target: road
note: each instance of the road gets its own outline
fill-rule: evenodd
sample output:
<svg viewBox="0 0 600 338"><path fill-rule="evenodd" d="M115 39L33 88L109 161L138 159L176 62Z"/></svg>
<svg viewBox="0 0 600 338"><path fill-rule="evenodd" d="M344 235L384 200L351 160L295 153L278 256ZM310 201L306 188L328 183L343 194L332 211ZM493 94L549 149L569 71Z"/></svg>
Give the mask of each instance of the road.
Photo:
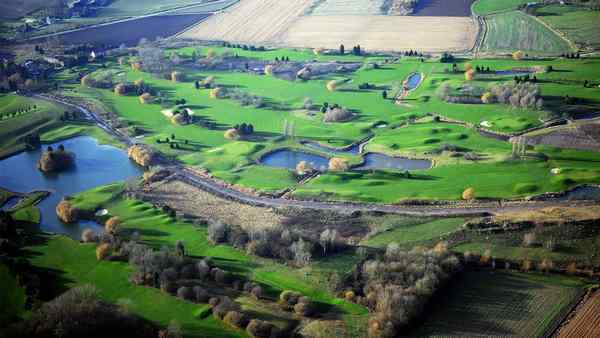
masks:
<svg viewBox="0 0 600 338"><path fill-rule="evenodd" d="M414 216L428 216L439 217L450 216L454 217L469 216L483 216L503 212L539 209L548 207L598 205L598 201L511 201L507 202L489 201L471 203L449 202L436 205L401 205L343 202L330 202L281 198L275 197L261 196L237 190L207 176L199 174L179 163L168 162L167 167L181 180L197 188L223 198L232 200L242 203L261 207L278 208L284 207L317 210L326 210L344 213L363 212L378 212ZM35 97L72 107L80 111L99 127L128 146L135 144L135 140L115 129L95 113L86 108L61 99L42 94L34 94Z"/></svg>

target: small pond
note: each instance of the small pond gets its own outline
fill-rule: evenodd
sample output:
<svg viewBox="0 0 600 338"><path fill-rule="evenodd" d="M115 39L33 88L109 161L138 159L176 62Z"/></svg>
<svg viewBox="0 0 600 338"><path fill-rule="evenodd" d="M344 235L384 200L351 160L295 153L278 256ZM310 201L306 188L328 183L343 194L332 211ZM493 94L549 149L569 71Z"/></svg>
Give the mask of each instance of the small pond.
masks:
<svg viewBox="0 0 600 338"><path fill-rule="evenodd" d="M536 72L532 70L520 69L511 69L509 70L500 70L495 72L496 75L505 76L511 75L512 76L519 76L531 74L535 73Z"/></svg>
<svg viewBox="0 0 600 338"><path fill-rule="evenodd" d="M298 163L304 160L314 168L320 171L325 171L328 167L329 160L327 157L308 153L289 149L281 149L269 153L263 156L260 161L261 164L273 167L284 168L295 170Z"/></svg>
<svg viewBox="0 0 600 338"><path fill-rule="evenodd" d="M418 87L421 81L422 77L421 73L413 73L407 78L406 83L408 90L412 90Z"/></svg>
<svg viewBox="0 0 600 338"><path fill-rule="evenodd" d="M431 168L432 164L431 160L418 160L399 157L394 157L379 153L367 153L364 157L364 162L359 166L354 168L354 170L366 170L385 169L408 170L427 169Z"/></svg>
<svg viewBox="0 0 600 338"><path fill-rule="evenodd" d="M0 161L0 187L17 192L29 192L35 190L46 190L52 193L37 205L41 212L41 230L65 234L78 239L84 226L77 224L65 224L59 221L55 212L55 207L64 196L71 195L99 186L136 177L142 174L141 168L129 160L125 151L112 146L98 144L94 138L83 136L73 138L57 143L44 145L43 150L49 145L55 148L60 144L64 145L66 149L76 154L75 166L67 171L55 174L45 174L37 169L37 162L43 149L28 152L22 152ZM84 225L87 227L93 223Z"/></svg>

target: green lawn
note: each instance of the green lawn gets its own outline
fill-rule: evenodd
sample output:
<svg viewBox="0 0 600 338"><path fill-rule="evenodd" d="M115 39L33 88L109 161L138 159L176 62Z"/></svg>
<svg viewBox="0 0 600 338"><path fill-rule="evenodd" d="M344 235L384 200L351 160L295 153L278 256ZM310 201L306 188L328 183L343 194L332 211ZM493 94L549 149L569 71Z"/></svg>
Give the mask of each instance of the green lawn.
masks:
<svg viewBox="0 0 600 338"><path fill-rule="evenodd" d="M559 276L547 276L534 273L528 274L509 272L497 272L483 271L479 272L467 272L463 277L451 284L445 295L438 299L430 314L425 317L426 325L422 325L412 332L411 336L425 337L460 336L500 336L541 337L559 321L563 319L569 307L581 295L584 284L578 280Z"/></svg>
<svg viewBox="0 0 600 338"><path fill-rule="evenodd" d="M486 17L487 31L482 47L483 51L513 52L517 50L538 54L547 55L555 55L567 52L571 52L571 48L567 42L533 18L519 11L513 11L504 13L496 14Z"/></svg>
<svg viewBox="0 0 600 338"><path fill-rule="evenodd" d="M580 48L598 50L600 47L600 28L598 24L600 21L600 12L586 9L581 7L560 5L549 5L538 9L535 14L541 19L557 30L565 34L567 38L577 44Z"/></svg>

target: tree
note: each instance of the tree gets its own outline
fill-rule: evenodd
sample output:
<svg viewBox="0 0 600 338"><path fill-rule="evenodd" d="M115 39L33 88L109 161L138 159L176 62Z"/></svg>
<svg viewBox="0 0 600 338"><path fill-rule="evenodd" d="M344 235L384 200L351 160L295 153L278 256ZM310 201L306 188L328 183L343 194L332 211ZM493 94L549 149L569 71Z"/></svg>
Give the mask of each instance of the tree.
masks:
<svg viewBox="0 0 600 338"><path fill-rule="evenodd" d="M382 93L382 97L384 100L387 99L388 94L386 90L383 90Z"/></svg>
<svg viewBox="0 0 600 338"><path fill-rule="evenodd" d="M524 55L524 52L522 51L516 51L512 53L512 58L515 60L519 60L523 59Z"/></svg>
<svg viewBox="0 0 600 338"><path fill-rule="evenodd" d="M344 55L345 53L345 48L343 44L341 44L339 49L340 51L340 55Z"/></svg>
<svg viewBox="0 0 600 338"><path fill-rule="evenodd" d="M176 251L178 256L183 257L185 256L185 247L183 241L179 240L176 243Z"/></svg>
<svg viewBox="0 0 600 338"><path fill-rule="evenodd" d="M487 104L492 102L493 98L493 94L490 92L486 92L482 95L481 99L483 103Z"/></svg>
<svg viewBox="0 0 600 338"><path fill-rule="evenodd" d="M309 264L311 260L312 256L310 248L310 243L306 242L301 237L298 241L294 242L290 248L294 256L294 261L300 266L305 266Z"/></svg>
<svg viewBox="0 0 600 338"><path fill-rule="evenodd" d="M227 226L223 223L218 221L214 221L216 222L211 222L208 227L208 240L215 244L223 242L225 242L227 238L228 230L229 230Z"/></svg>
<svg viewBox="0 0 600 338"><path fill-rule="evenodd" d="M337 82L335 80L331 80L326 84L326 88L331 92L332 92L336 91L337 87Z"/></svg>
<svg viewBox="0 0 600 338"><path fill-rule="evenodd" d="M334 157L330 159L328 166L330 170L335 171L345 171L349 169L349 167L348 163L345 159L337 157Z"/></svg>
<svg viewBox="0 0 600 338"><path fill-rule="evenodd" d="M320 243L323 248L324 254L326 254L328 250L329 251L335 251L336 248L340 237L338 231L335 229L325 229L321 234L319 240Z"/></svg>
<svg viewBox="0 0 600 338"><path fill-rule="evenodd" d="M466 81L472 81L474 79L475 75L475 71L472 69L468 69L470 70L465 71L464 76Z"/></svg>
<svg viewBox="0 0 600 338"><path fill-rule="evenodd" d="M462 196L463 200L470 201L474 199L475 199L475 192L474 188L470 187L463 191Z"/></svg>
<svg viewBox="0 0 600 338"><path fill-rule="evenodd" d="M101 243L96 249L96 256L99 261L104 259L109 256L111 249L110 244L106 243Z"/></svg>

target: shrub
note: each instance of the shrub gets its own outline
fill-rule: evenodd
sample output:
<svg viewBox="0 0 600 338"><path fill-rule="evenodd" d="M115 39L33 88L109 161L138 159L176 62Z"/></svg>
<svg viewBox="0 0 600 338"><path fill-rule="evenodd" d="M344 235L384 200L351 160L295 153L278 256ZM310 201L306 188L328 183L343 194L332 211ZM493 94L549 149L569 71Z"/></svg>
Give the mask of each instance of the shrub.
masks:
<svg viewBox="0 0 600 338"><path fill-rule="evenodd" d="M211 90L209 94L210 98L215 99L223 98L225 94L224 90L222 88L218 87L211 89Z"/></svg>
<svg viewBox="0 0 600 338"><path fill-rule="evenodd" d="M146 92L147 93L144 93L139 96L139 100L141 104L147 104L152 102L153 98L151 94Z"/></svg>
<svg viewBox="0 0 600 338"><path fill-rule="evenodd" d="M484 104L487 104L492 103L493 99L494 98L492 93L490 92L486 92L482 95L481 100Z"/></svg>
<svg viewBox="0 0 600 338"><path fill-rule="evenodd" d="M256 286L252 288L250 292L253 297L258 300L259 299L263 297L263 291L262 287L258 286Z"/></svg>
<svg viewBox="0 0 600 338"><path fill-rule="evenodd" d="M309 173L313 171L313 169L311 165L305 161L301 161L297 164L296 169L296 171L298 175L303 175Z"/></svg>
<svg viewBox="0 0 600 338"><path fill-rule="evenodd" d="M183 286L177 290L177 297L182 299L184 300L191 301L195 299L195 295L193 290L191 287Z"/></svg>
<svg viewBox="0 0 600 338"><path fill-rule="evenodd" d="M196 302L202 303L206 303L209 299L209 297L208 293L205 289L200 286L194 286L192 290L194 294L194 298Z"/></svg>
<svg viewBox="0 0 600 338"><path fill-rule="evenodd" d="M468 201L474 200L475 198L475 192L474 188L470 187L466 189L465 189L462 194L462 199Z"/></svg>
<svg viewBox="0 0 600 338"><path fill-rule="evenodd" d="M111 249L111 248L110 244L106 243L103 243L96 247L96 256L99 261L104 259L109 256Z"/></svg>
<svg viewBox="0 0 600 338"><path fill-rule="evenodd" d="M324 122L339 122L348 120L353 116L351 112L347 109L342 107L328 107L323 117Z"/></svg>
<svg viewBox="0 0 600 338"><path fill-rule="evenodd" d="M64 199L59 202L56 208L56 212L59 219L63 222L68 223L73 223L78 221L79 215L79 210L72 206L72 204L68 201Z"/></svg>
<svg viewBox="0 0 600 338"><path fill-rule="evenodd" d="M334 157L330 159L328 167L329 167L329 170L336 171L345 171L349 169L349 167L348 163L345 159L336 157Z"/></svg>
<svg viewBox="0 0 600 338"><path fill-rule="evenodd" d="M337 82L334 80L330 80L326 85L327 90L331 92L332 92L336 91L337 87Z"/></svg>
<svg viewBox="0 0 600 338"><path fill-rule="evenodd" d="M84 243L95 242L97 239L97 235L93 230L88 228L89 229L86 229L82 232L81 239Z"/></svg>
<svg viewBox="0 0 600 338"><path fill-rule="evenodd" d="M272 65L266 65L264 69L264 73L267 75L272 75L274 70L274 66Z"/></svg>
<svg viewBox="0 0 600 338"><path fill-rule="evenodd" d="M475 71L472 69L465 71L464 76L466 81L472 81L474 79L475 75Z"/></svg>
<svg viewBox="0 0 600 338"><path fill-rule="evenodd" d="M524 55L524 52L522 51L516 51L512 53L512 58L515 60L519 60L523 59Z"/></svg>
<svg viewBox="0 0 600 338"><path fill-rule="evenodd" d="M239 133L236 129L232 128L229 129L225 131L224 136L226 139L233 140L239 138Z"/></svg>
<svg viewBox="0 0 600 338"><path fill-rule="evenodd" d="M526 233L523 238L523 246L528 247L535 246L533 245L537 244L537 236L534 231L529 233Z"/></svg>
<svg viewBox="0 0 600 338"><path fill-rule="evenodd" d="M171 81L174 82L181 82L184 80L184 76L183 73L177 71L173 71L171 74Z"/></svg>
<svg viewBox="0 0 600 338"><path fill-rule="evenodd" d="M268 322L257 319L252 319L248 324L246 328L247 333L252 337L257 338L270 338L273 334L276 329L274 325Z"/></svg>
<svg viewBox="0 0 600 338"><path fill-rule="evenodd" d="M118 216L114 216L110 218L105 222L105 228L106 232L112 234L116 234L119 230L121 225L121 221L119 217Z"/></svg>
<svg viewBox="0 0 600 338"><path fill-rule="evenodd" d="M248 321L247 317L243 314L237 311L229 311L227 313L223 319L226 323L234 327L243 329L244 328L248 325Z"/></svg>

